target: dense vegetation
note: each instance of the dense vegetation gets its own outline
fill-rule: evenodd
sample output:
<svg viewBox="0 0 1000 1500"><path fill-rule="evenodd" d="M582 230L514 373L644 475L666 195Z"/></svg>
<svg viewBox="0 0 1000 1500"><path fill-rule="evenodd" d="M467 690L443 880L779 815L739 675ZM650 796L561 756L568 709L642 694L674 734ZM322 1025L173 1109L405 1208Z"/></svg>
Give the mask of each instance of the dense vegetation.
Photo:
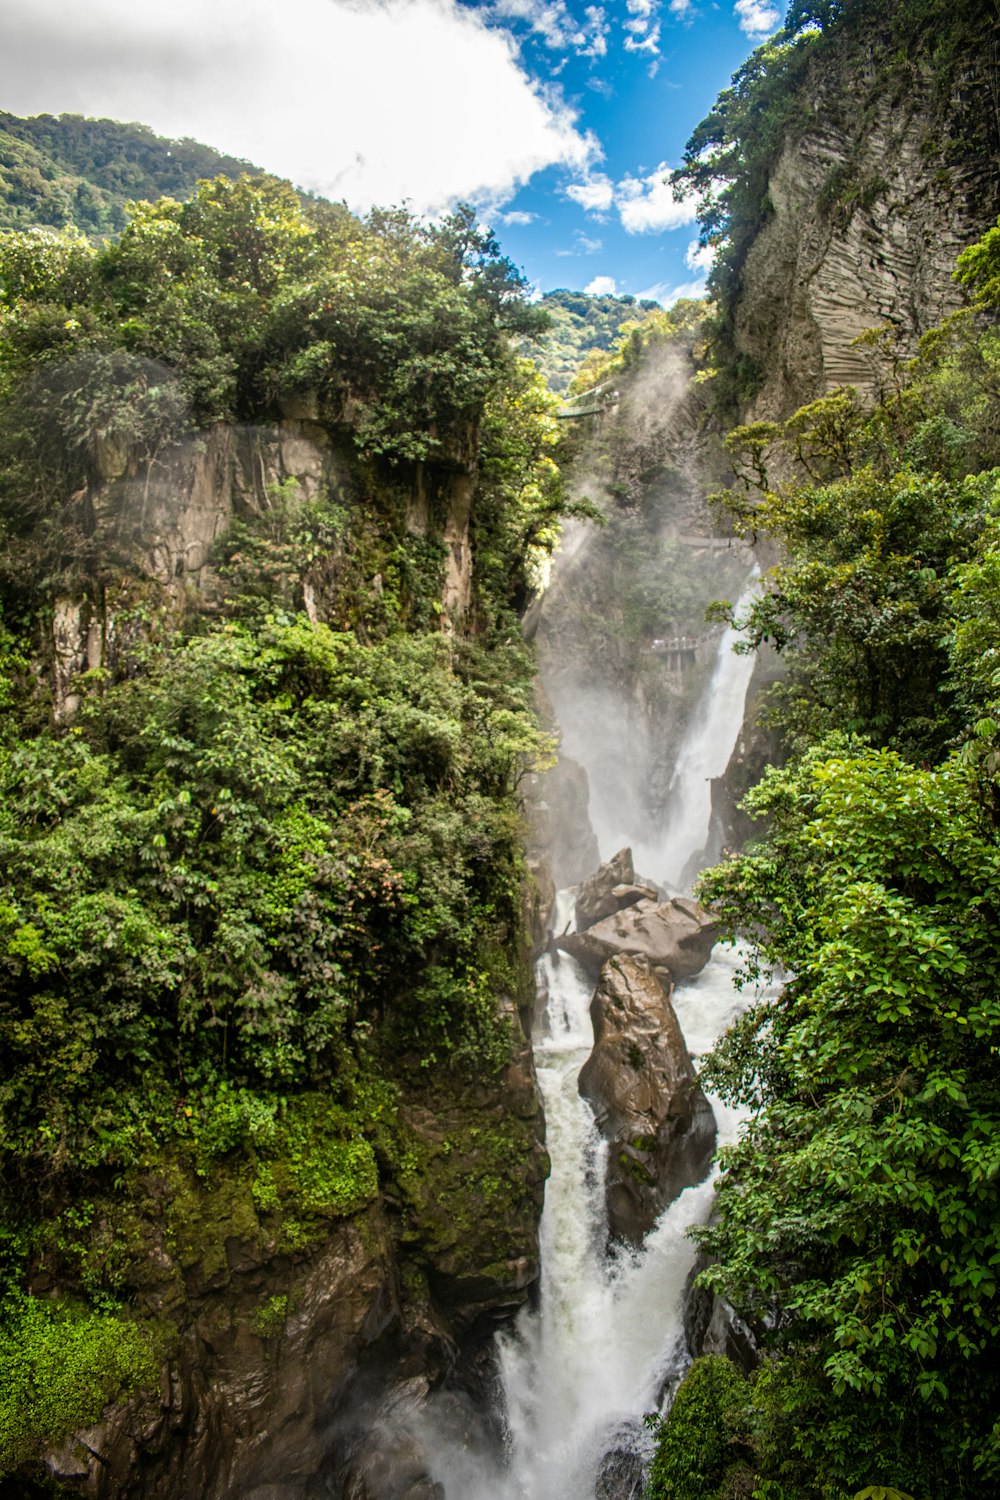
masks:
<svg viewBox="0 0 1000 1500"><path fill-rule="evenodd" d="M525 350L541 370L552 390L561 392L570 385L584 359L593 352L599 355L611 349L625 325L638 325L648 314L660 310L658 303L636 299L630 295L594 295L561 289L543 294L538 306L548 317L549 325L542 338Z"/></svg>
<svg viewBox="0 0 1000 1500"><path fill-rule="evenodd" d="M524 897L517 786L526 764L546 752L529 710L531 671L511 607L539 550L552 545L562 495L550 453L557 429L538 373L509 349L534 323L516 274L466 210L428 230L399 211L359 220L329 205L306 205L280 181L217 178L189 200L140 205L118 241L98 248L74 232L0 236L0 1050L0 1305L0 1471L95 1415L120 1386L149 1380L170 1330L126 1309L143 1275L143 1214L226 1176L246 1182L249 1210L278 1245L301 1250L331 1217L360 1209L408 1155L395 1130L394 1075L495 1074L510 1055L502 1009L523 987ZM305 402L332 456L328 486L307 497L295 483L272 486L236 515L199 587L173 594L144 570L144 522L107 473L143 478L229 422L266 434L290 399ZM442 633L442 505L453 474L474 476L474 593L470 614ZM74 682L75 714L53 701L53 610L64 597L87 600L105 621L101 663ZM432 499L425 535L408 530L405 512L419 483Z"/></svg>
<svg viewBox="0 0 1000 1500"><path fill-rule="evenodd" d="M783 424L753 423L728 438L742 480L719 500L741 530L780 541L782 559L744 621L748 648L767 640L784 652L790 674L771 710L789 745L788 764L770 772L748 801L765 830L746 852L704 875L700 894L718 908L731 934L749 938L748 980L766 972L789 975L775 1000L754 1002L705 1067L708 1083L751 1114L744 1138L725 1158L717 1221L698 1234L713 1262L704 1277L757 1328L767 1355L755 1379L697 1364L689 1394L663 1426L651 1497L750 1495L787 1500L899 1491L919 1497L993 1495L1000 1485L1000 1389L994 1352L1000 1329L1000 1226L996 1190L1000 1110L995 1059L1000 1041L1000 681L996 641L1000 547L999 227L961 256L958 273L974 304L926 337L915 362L894 360L891 330L871 334L884 344L886 383L870 402L841 390L808 405ZM701 1412L716 1445L698 1457L690 1413Z"/></svg>
<svg viewBox="0 0 1000 1500"><path fill-rule="evenodd" d="M224 175L234 179L244 174L260 175L257 168L189 139L177 141L158 137L146 126L72 115L41 115L25 119L0 111L0 229L75 226L87 235L108 236L122 232L128 221L128 205L132 200L191 196L199 180Z"/></svg>

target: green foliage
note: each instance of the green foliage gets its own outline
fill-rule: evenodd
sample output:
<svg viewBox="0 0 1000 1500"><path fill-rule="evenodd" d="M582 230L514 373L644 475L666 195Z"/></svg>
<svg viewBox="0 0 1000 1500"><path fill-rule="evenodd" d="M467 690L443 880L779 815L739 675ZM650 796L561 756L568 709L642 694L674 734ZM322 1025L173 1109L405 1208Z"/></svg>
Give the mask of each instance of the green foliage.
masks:
<svg viewBox="0 0 1000 1500"><path fill-rule="evenodd" d="M766 533L780 542L784 560L770 572L766 588L744 620L751 647L767 641L785 654L791 669L782 716L786 728L799 743L835 728L854 728L879 741L937 758L955 737L993 708L983 624L974 621L981 605L985 621L998 475L993 465L1000 450L1000 387L996 376L999 346L995 327L968 314L954 317L925 337L916 361L901 362L887 330L874 330L860 341L877 349L884 373L875 400L866 410L853 389L835 391L800 409L784 424L760 422L733 429L726 440L739 485L715 497L741 534L754 538ZM779 462L787 473L790 463L799 477L775 487L770 478Z"/></svg>
<svg viewBox="0 0 1000 1500"><path fill-rule="evenodd" d="M488 617L490 602L521 607L543 580L545 566L561 531L561 518L587 509L569 502L555 452L561 436L554 412L556 404L541 375L528 360L514 361L508 375L487 402L481 434L481 483L473 520L473 542L482 616Z"/></svg>
<svg viewBox="0 0 1000 1500"><path fill-rule="evenodd" d="M1000 221L979 240L962 252L958 259L956 279L972 291L977 303L986 308L996 311L1000 306Z"/></svg>
<svg viewBox="0 0 1000 1500"><path fill-rule="evenodd" d="M723 1357L708 1355L696 1361L679 1387L668 1414L658 1428L656 1451L645 1490L646 1500L703 1500L719 1496L749 1495L749 1489L734 1489L734 1482L747 1467L736 1427L745 1405L745 1382L736 1367Z"/></svg>
<svg viewBox="0 0 1000 1500"><path fill-rule="evenodd" d="M252 1322L253 1331L261 1338L277 1338L283 1333L289 1310L289 1296L277 1294L272 1296L256 1310Z"/></svg>
<svg viewBox="0 0 1000 1500"><path fill-rule="evenodd" d="M302 203L290 185L270 177L200 182L191 200L137 204L119 242L94 250L78 238L37 234L0 236L0 302L5 336L0 361L0 400L9 391L8 412L0 411L0 455L14 466L8 483L22 491L31 465L60 493L94 475L94 457L80 443L127 439L94 403L103 399L160 432L160 381L115 395L117 364L108 373L99 362L108 359L166 364L194 421L272 419L283 401L306 392L318 400L327 419L345 425L362 451L398 462L465 445L493 384L504 332L530 333L540 321L520 296L523 283L490 234L477 229L472 211L464 208L430 229L401 211L374 211L364 224L329 204ZM69 431L31 421L40 393L73 413Z"/></svg>
<svg viewBox="0 0 1000 1500"><path fill-rule="evenodd" d="M71 115L39 115L26 120L0 111L0 229L75 226L88 235L110 235L124 229L131 200L189 196L200 179L223 175L257 174L259 169L190 140L169 140L157 136L145 126Z"/></svg>
<svg viewBox="0 0 1000 1500"><path fill-rule="evenodd" d="M935 330L909 368L895 362L884 330L870 337L886 358L884 384L867 412L851 392L833 392L780 425L757 423L730 434L742 486L723 498L743 528L779 538L785 555L745 622L751 645L769 640L788 654L793 674L775 713L795 751L786 768L772 769L744 803L765 829L746 852L704 875L701 888L729 932L752 940L744 978L785 974L778 998L753 1003L704 1065L705 1080L751 1113L743 1138L725 1157L717 1221L697 1234L714 1261L703 1277L759 1328L771 1353L742 1416L761 1495L846 1497L890 1493L980 1495L1000 1481L995 1437L1000 1395L991 1353L1000 1330L995 1186L1000 1109L994 1066L1000 1039L1000 885L996 535L998 492L997 449L994 329L970 313ZM781 447L806 477L771 488L768 471Z"/></svg>
<svg viewBox="0 0 1000 1500"><path fill-rule="evenodd" d="M388 1015L402 1034L437 1051L462 1042L462 1015L479 1016L481 990L471 968L485 936L517 931L516 821L502 804L537 745L524 717L525 683L472 685L453 672L441 637L397 637L372 648L306 619L265 623L255 633L231 624L157 654L144 675L112 687L89 703L75 732L28 742L0 756L5 802L0 838L5 869L3 1030L16 1069L4 1103L7 1141L29 1154L43 1129L57 1163L99 1161L123 1148L107 1117L121 1118L122 1093L146 1087L150 1070L179 1088L218 1075L258 1085L318 1082L335 1072L344 1038L359 1023Z"/></svg>
<svg viewBox="0 0 1000 1500"><path fill-rule="evenodd" d="M21 1464L152 1373L112 1305L133 1298L148 1309L150 1219L179 1263L209 1277L226 1268L219 1216L251 1241L297 1255L329 1234L330 1220L363 1213L401 1163L396 1149L397 1078L483 1091L511 1057L510 1015L525 991L524 870L518 782L550 750L532 715L530 658L511 614L555 540L563 492L551 455L556 429L539 376L509 348L537 324L515 272L467 209L428 229L401 212L375 212L363 223L329 204L303 204L287 183L242 177L200 184L189 201L137 205L118 242L97 248L74 232L0 235L0 602L0 1009L0 1274L18 1410L0 1466ZM263 483L218 541L200 597L170 597L147 576L150 476L200 445L199 432L218 419L274 424L289 404L306 411L329 455L329 488ZM75 679L72 722L52 723L44 687L59 607L68 597L104 629L102 664ZM475 555L474 604L463 636L441 633L445 510L467 476ZM491 1147L477 1185L505 1210L523 1190L517 1171L533 1144L520 1138L503 1182ZM34 1390L52 1324L74 1351L48 1405ZM278 1337L288 1309L265 1303L252 1327L260 1337ZM418 493L426 502L426 536L411 534L406 513ZM44 1294L54 1286L80 1311L56 1313ZM471 1180L468 1165L450 1188L457 1203ZM509 1237L524 1233L518 1204Z"/></svg>
<svg viewBox="0 0 1000 1500"><path fill-rule="evenodd" d="M152 1382L157 1377L158 1363L150 1334L122 1316L108 1311L89 1311L66 1304L26 1298L6 1302L0 1338L0 1472L7 1472L37 1455L42 1444L54 1442L96 1421L107 1402L121 1391Z"/></svg>
<svg viewBox="0 0 1000 1500"><path fill-rule="evenodd" d="M946 1474L993 1473L986 1443L998 1401L990 1351L998 1330L995 1272L1000 1252L993 1202L998 1114L993 1058L998 1042L998 849L974 779L957 757L933 771L913 767L891 752L849 747L846 755L816 751L795 768L771 773L751 805L775 816L772 830L755 849L704 877L701 894L716 903L733 930L766 932L760 946L765 960L795 972L777 1003L752 1008L706 1066L706 1078L728 1098L752 1106L754 1117L741 1143L728 1154L720 1194L720 1222L698 1236L720 1262L705 1277L753 1318L781 1308L772 1341L791 1355L804 1352L851 1410L854 1393L878 1399L882 1427L863 1454L870 1465L876 1452L915 1491L937 1492ZM890 1447L913 1391L923 1406L918 1426L909 1425L906 1461ZM865 1478L860 1448L849 1455L856 1486ZM956 1431L948 1414L964 1412Z"/></svg>
<svg viewBox="0 0 1000 1500"><path fill-rule="evenodd" d="M657 302L637 301L633 296L593 295L561 289L543 294L538 305L548 318L548 327L533 349L525 351L537 365L551 390L561 392L568 388L585 358L609 350L625 325L640 325L649 314L660 311Z"/></svg>
<svg viewBox="0 0 1000 1500"><path fill-rule="evenodd" d="M699 337L706 314L706 304L698 300L681 299L668 310L653 305L642 319L631 318L620 325L617 336L605 346L595 346L580 363L568 388L572 394L581 394L615 379L629 371L641 369L644 354L663 345L691 346Z"/></svg>

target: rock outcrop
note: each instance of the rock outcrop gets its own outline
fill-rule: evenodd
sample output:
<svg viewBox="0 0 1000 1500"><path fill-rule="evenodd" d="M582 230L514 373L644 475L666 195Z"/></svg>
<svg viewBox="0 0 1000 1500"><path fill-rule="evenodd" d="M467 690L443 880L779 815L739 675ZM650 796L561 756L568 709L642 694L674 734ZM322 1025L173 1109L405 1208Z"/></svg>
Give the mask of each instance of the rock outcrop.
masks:
<svg viewBox="0 0 1000 1500"><path fill-rule="evenodd" d="M575 907L575 927L581 931L641 900L656 900L659 893L655 888L636 882L631 848L623 848L581 883L577 892Z"/></svg>
<svg viewBox="0 0 1000 1500"><path fill-rule="evenodd" d="M735 311L736 353L752 361L760 382L746 420L783 419L799 406L842 384L870 391L885 374L885 353L853 342L866 329L891 325L904 358L914 353L918 337L961 304L961 292L951 278L957 254L995 221L1000 205L1000 182L995 169L1000 123L995 104L999 65L995 45L971 46L956 64L941 63L934 28L912 28L905 55L892 38L892 0L885 7L861 8L838 27L835 46L817 46L797 93L795 117L767 183L768 216L746 254Z"/></svg>
<svg viewBox="0 0 1000 1500"><path fill-rule="evenodd" d="M685 1293L684 1310L684 1330L687 1347L692 1359L708 1354L723 1355L749 1374L760 1364L759 1348L753 1333L728 1302L706 1288L699 1287L693 1283L698 1270L704 1267L702 1261L693 1273Z"/></svg>
<svg viewBox="0 0 1000 1500"><path fill-rule="evenodd" d="M616 954L643 957L668 982L692 977L700 972L708 960L719 930L719 923L693 899L676 897L664 902L643 898L581 932L565 934L557 938L558 946L571 954L595 973Z"/></svg>
<svg viewBox="0 0 1000 1500"><path fill-rule="evenodd" d="M43 1456L61 1490L103 1500L190 1500L193 1495L222 1500L312 1500L340 1490L353 1463L352 1495L374 1500L439 1500L407 1425L421 1398L486 1355L495 1325L525 1301L538 1274L537 1229L548 1165L529 1049L522 1037L509 1069L491 1082L401 1077L395 1135L398 1159L386 1165L384 1189L361 1212L286 1231L256 1207L249 1175L228 1176L220 1166L206 1183L181 1164L145 1183L144 1238L135 1273L134 1296L138 1308L177 1330L162 1368L160 1389L109 1407L101 1421ZM368 1417L378 1407L384 1463L366 1446Z"/></svg>
<svg viewBox="0 0 1000 1500"><path fill-rule="evenodd" d="M56 598L53 605L52 674L56 717L70 719L80 703L75 680L82 672L115 668L119 654L135 644L144 616L168 617L197 601L207 610L213 609L214 551L234 520L257 517L325 495L340 503L366 484L360 462L342 431L300 414L272 427L238 428L221 424L166 449L152 461L139 463L123 448L106 444L95 453L92 483L78 496L80 512L87 517L88 542L97 554L116 561L97 584ZM445 549L441 624L446 631L458 627L470 607L472 586L470 529L475 467L472 439L430 463L415 464L401 482L411 501L406 510L406 525L414 536L438 536ZM322 568L304 576L298 606L313 619L321 618L325 577ZM380 575L369 580L373 592L383 588Z"/></svg>
<svg viewBox="0 0 1000 1500"><path fill-rule="evenodd" d="M700 1088L670 999L645 957L620 954L604 965L591 1009L595 1035L594 1050L580 1073L579 1091L595 1108L600 1129L610 1143L606 1184L609 1225L612 1235L639 1244L666 1206L686 1187L701 1181L709 1169L716 1141L713 1111Z"/></svg>
<svg viewBox="0 0 1000 1500"><path fill-rule="evenodd" d="M589 791L587 775L583 767L568 757L561 755L556 765L540 774L532 773L526 781L526 797L531 849L538 858L544 857L553 889L560 889L577 884L593 871L600 858L598 845L588 817Z"/></svg>

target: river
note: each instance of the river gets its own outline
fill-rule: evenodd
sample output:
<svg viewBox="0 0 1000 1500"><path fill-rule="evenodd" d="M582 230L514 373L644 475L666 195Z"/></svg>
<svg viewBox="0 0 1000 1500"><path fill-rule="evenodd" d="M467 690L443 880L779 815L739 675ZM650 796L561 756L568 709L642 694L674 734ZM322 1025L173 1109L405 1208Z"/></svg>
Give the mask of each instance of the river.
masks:
<svg viewBox="0 0 1000 1500"><path fill-rule="evenodd" d="M435 1454L434 1476L453 1500L628 1500L641 1493L641 1467L652 1441L641 1418L658 1405L665 1385L684 1368L683 1292L696 1255L686 1231L711 1211L712 1178L687 1190L667 1208L639 1250L608 1245L604 1187L605 1144L596 1128L592 1109L578 1094L578 1075L594 1044L589 1008L594 986L570 955L550 952L540 959L538 981L547 998L546 1021L533 1045L552 1165L541 1224L541 1283L539 1300L497 1339L508 1437L502 1464L447 1443L430 1445ZM681 745L662 825L623 828L619 842L632 844L638 870L672 891L688 888L709 841L712 778L723 774L741 729L753 658L734 653L735 633L729 629L719 641L716 659ZM676 989L673 1003L693 1057L709 1049L743 1003L733 981L739 954L719 945L701 975ZM735 1113L713 1099L720 1146L734 1138L739 1122ZM572 892L561 892L553 925L561 933L572 915ZM746 603L756 579L751 577L741 605ZM602 860L616 850L601 846Z"/></svg>

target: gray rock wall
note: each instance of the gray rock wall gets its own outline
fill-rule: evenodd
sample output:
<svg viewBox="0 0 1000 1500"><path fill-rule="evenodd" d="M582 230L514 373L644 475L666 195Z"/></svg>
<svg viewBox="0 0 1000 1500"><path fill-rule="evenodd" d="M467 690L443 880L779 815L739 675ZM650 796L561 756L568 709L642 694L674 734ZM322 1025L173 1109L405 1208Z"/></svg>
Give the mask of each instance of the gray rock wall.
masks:
<svg viewBox="0 0 1000 1500"><path fill-rule="evenodd" d="M790 132L767 186L772 213L750 247L743 267L735 320L736 350L751 357L762 381L744 420L779 420L835 386L853 385L867 392L885 375L884 357L853 342L864 330L889 323L897 332L903 357L914 354L920 336L963 302L952 275L958 253L994 223L1000 207L1000 175L996 171L998 65L997 48L972 49L945 87L933 54L934 37L921 39L912 57L899 58L888 34L889 5L862 28L841 30L835 47L816 54L801 93L803 122Z"/></svg>

